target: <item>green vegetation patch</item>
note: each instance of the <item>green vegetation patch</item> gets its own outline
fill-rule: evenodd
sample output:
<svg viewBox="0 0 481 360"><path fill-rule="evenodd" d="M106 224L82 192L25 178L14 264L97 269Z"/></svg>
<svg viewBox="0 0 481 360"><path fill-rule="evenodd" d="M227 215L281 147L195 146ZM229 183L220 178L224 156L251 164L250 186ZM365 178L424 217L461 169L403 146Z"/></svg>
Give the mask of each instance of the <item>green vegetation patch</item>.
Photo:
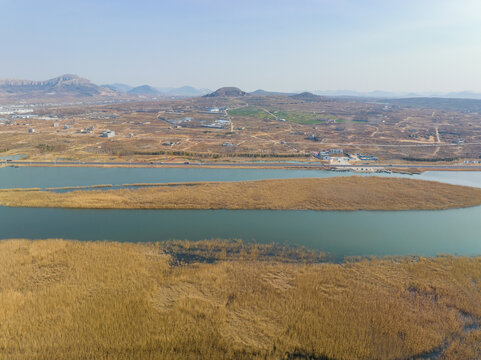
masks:
<svg viewBox="0 0 481 360"><path fill-rule="evenodd" d="M252 117L262 119L274 119L275 116L278 119L284 119L287 121L296 123L301 124L317 124L324 123L330 120L338 123L342 122L346 122L346 119L342 119L337 117L333 115L328 115L309 112L289 111L268 110L268 112L263 109L250 107L251 108L242 108L231 110L229 110L229 115L234 116L239 116Z"/></svg>
<svg viewBox="0 0 481 360"><path fill-rule="evenodd" d="M284 119L287 121L293 122L301 124L309 124L324 123L329 117L324 115L312 113L299 112L293 111L277 111L273 113L279 118Z"/></svg>
<svg viewBox="0 0 481 360"><path fill-rule="evenodd" d="M236 116L251 117L263 119L273 119L273 116L269 114L265 111L261 109L257 108L241 108L237 109L229 110L228 113L231 116Z"/></svg>
<svg viewBox="0 0 481 360"><path fill-rule="evenodd" d="M54 152L58 151L62 151L66 150L66 146L63 144L48 144L42 143L37 145L36 144L36 148L42 153Z"/></svg>
<svg viewBox="0 0 481 360"><path fill-rule="evenodd" d="M333 115L328 115L309 112L309 113L305 112L291 111L272 111L278 118L283 119L287 121L294 122L300 124L314 124L325 123L329 121L340 122L345 122L346 120L337 117Z"/></svg>

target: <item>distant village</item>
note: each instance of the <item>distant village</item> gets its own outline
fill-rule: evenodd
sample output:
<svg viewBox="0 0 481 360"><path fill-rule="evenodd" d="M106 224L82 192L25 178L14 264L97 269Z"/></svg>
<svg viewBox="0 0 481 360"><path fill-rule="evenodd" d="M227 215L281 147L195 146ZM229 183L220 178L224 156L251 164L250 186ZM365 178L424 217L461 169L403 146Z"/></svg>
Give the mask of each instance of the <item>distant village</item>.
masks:
<svg viewBox="0 0 481 360"><path fill-rule="evenodd" d="M202 111L197 111L197 114L207 114L207 117L191 117L193 116L181 117L185 115L186 111L173 110L167 111L161 115L160 113L157 118L174 126L174 128L183 127L202 127L214 129L226 129L231 123L227 115L227 107L213 108L208 108ZM215 115L216 119L211 119L212 115Z"/></svg>

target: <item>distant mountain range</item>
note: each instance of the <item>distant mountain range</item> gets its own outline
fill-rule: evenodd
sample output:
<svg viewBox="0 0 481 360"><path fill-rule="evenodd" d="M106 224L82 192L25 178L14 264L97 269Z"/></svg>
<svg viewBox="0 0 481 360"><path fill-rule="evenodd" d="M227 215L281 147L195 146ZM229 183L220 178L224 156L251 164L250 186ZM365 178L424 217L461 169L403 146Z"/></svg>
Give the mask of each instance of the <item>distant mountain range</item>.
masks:
<svg viewBox="0 0 481 360"><path fill-rule="evenodd" d="M336 97L355 97L378 98L394 99L397 98L445 98L468 99L481 99L481 93L469 91L455 92L444 93L438 92L427 92L423 93L407 92L393 92L381 91L361 92L349 90L342 90L326 91L316 90L311 92L317 95Z"/></svg>
<svg viewBox="0 0 481 360"><path fill-rule="evenodd" d="M339 90L329 91L315 90L310 92L306 91L282 92L267 91L260 89L249 93L249 94L259 96L290 96L298 94L308 94L317 95L325 97L361 98L393 99L420 98L441 98L464 99L481 99L481 93L469 91L455 92L444 93L436 92L421 93L409 92L393 92L381 91L361 92L349 90Z"/></svg>
<svg viewBox="0 0 481 360"><path fill-rule="evenodd" d="M211 92L211 90L207 89L198 89L190 86L176 87L178 88L170 87L158 88L148 85L144 85L136 87L131 86L126 84L117 83L113 84L107 84L102 86L110 89L120 93L130 94L137 95L160 95L164 96L187 97L191 97L202 96Z"/></svg>
<svg viewBox="0 0 481 360"><path fill-rule="evenodd" d="M381 103L386 103L397 106L438 110L458 111L467 112L481 112L481 99L455 98L431 97L412 97L410 98L376 99L372 100Z"/></svg>
<svg viewBox="0 0 481 360"><path fill-rule="evenodd" d="M293 95L297 94L295 92L291 93L280 92L268 91L260 89L257 90L249 93L252 95L259 96L286 96Z"/></svg>
<svg viewBox="0 0 481 360"><path fill-rule="evenodd" d="M115 96L115 91L93 84L88 80L72 74L67 74L55 78L43 81L22 80L14 79L0 80L0 95L16 97L28 96L29 97L36 97L49 96L53 98L65 96L70 97L82 97L105 96Z"/></svg>
<svg viewBox="0 0 481 360"><path fill-rule="evenodd" d="M111 89L113 91L121 93L126 93L132 89L133 89L133 87L129 85L120 83L115 83L113 84L105 84L101 85L102 87Z"/></svg>
<svg viewBox="0 0 481 360"><path fill-rule="evenodd" d="M212 92L212 90L204 88L199 89L189 86L182 86L184 87L172 88L159 88L159 89L162 93L174 96L192 97L201 96Z"/></svg>
<svg viewBox="0 0 481 360"><path fill-rule="evenodd" d="M205 88L200 89L189 86L177 87L155 87L151 85L133 86L121 83L97 85L87 79L71 74L66 74L48 80L42 81L12 79L0 80L0 101L10 103L15 101L44 102L73 101L91 101L132 99L140 98L175 97L241 97L250 95L255 96L289 96L294 99L306 101L319 101L324 97L367 98L392 100L397 99L425 99L430 98L453 99L470 99L481 100L481 93L467 91L444 93L400 93L380 91L362 92L347 90L325 91L318 90L310 92L294 92L290 93L261 90L261 89L248 93L236 87L223 87L213 92ZM421 103L418 101L409 103L416 104Z"/></svg>
<svg viewBox="0 0 481 360"><path fill-rule="evenodd" d="M131 99L138 97L192 97L201 96L211 92L207 89L197 89L193 87L187 86L176 88L158 88L148 85L144 85L136 87L120 83L97 85L86 79L73 74L66 74L48 80L42 81L11 79L0 80L0 100L4 103L20 101L39 102L48 102L93 101Z"/></svg>

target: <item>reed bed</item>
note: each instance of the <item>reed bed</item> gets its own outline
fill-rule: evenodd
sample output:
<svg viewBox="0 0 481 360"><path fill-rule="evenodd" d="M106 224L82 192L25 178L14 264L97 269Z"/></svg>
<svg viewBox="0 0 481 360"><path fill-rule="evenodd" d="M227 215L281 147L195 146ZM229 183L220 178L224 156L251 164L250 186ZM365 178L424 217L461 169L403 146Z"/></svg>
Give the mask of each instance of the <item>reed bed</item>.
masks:
<svg viewBox="0 0 481 360"><path fill-rule="evenodd" d="M299 259L302 249L288 250L271 245L255 245L219 241L194 243L178 242L147 244L50 240L5 240L0 242L0 358L11 359L123 359L197 358L248 359L408 359L437 357L443 359L477 359L481 357L481 258L450 257L418 258L362 259L335 264L323 262L321 254L307 253L303 261ZM202 255L201 259L193 257L187 262L178 262L179 254Z"/></svg>
<svg viewBox="0 0 481 360"><path fill-rule="evenodd" d="M74 191L59 193L44 191L20 190L13 191L9 190L0 191L0 205L16 207L98 208L107 209L251 209L298 210L434 210L475 206L481 204L481 189L420 180L393 178L351 176L350 177L293 179L235 182L199 183L153 186L147 188Z"/></svg>

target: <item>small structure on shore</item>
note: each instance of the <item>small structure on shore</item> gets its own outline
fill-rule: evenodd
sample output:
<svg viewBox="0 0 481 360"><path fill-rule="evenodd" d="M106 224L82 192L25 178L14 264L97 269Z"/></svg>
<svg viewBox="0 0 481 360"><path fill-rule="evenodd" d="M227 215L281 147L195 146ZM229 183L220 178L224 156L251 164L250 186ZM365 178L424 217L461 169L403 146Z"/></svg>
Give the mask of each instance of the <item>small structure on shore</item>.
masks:
<svg viewBox="0 0 481 360"><path fill-rule="evenodd" d="M115 131L110 130L106 130L101 133L101 137L109 138L113 138L115 135Z"/></svg>
<svg viewBox="0 0 481 360"><path fill-rule="evenodd" d="M329 153L332 154L343 154L344 152L344 150L339 148L335 149L337 148L331 148L333 149L329 149Z"/></svg>

